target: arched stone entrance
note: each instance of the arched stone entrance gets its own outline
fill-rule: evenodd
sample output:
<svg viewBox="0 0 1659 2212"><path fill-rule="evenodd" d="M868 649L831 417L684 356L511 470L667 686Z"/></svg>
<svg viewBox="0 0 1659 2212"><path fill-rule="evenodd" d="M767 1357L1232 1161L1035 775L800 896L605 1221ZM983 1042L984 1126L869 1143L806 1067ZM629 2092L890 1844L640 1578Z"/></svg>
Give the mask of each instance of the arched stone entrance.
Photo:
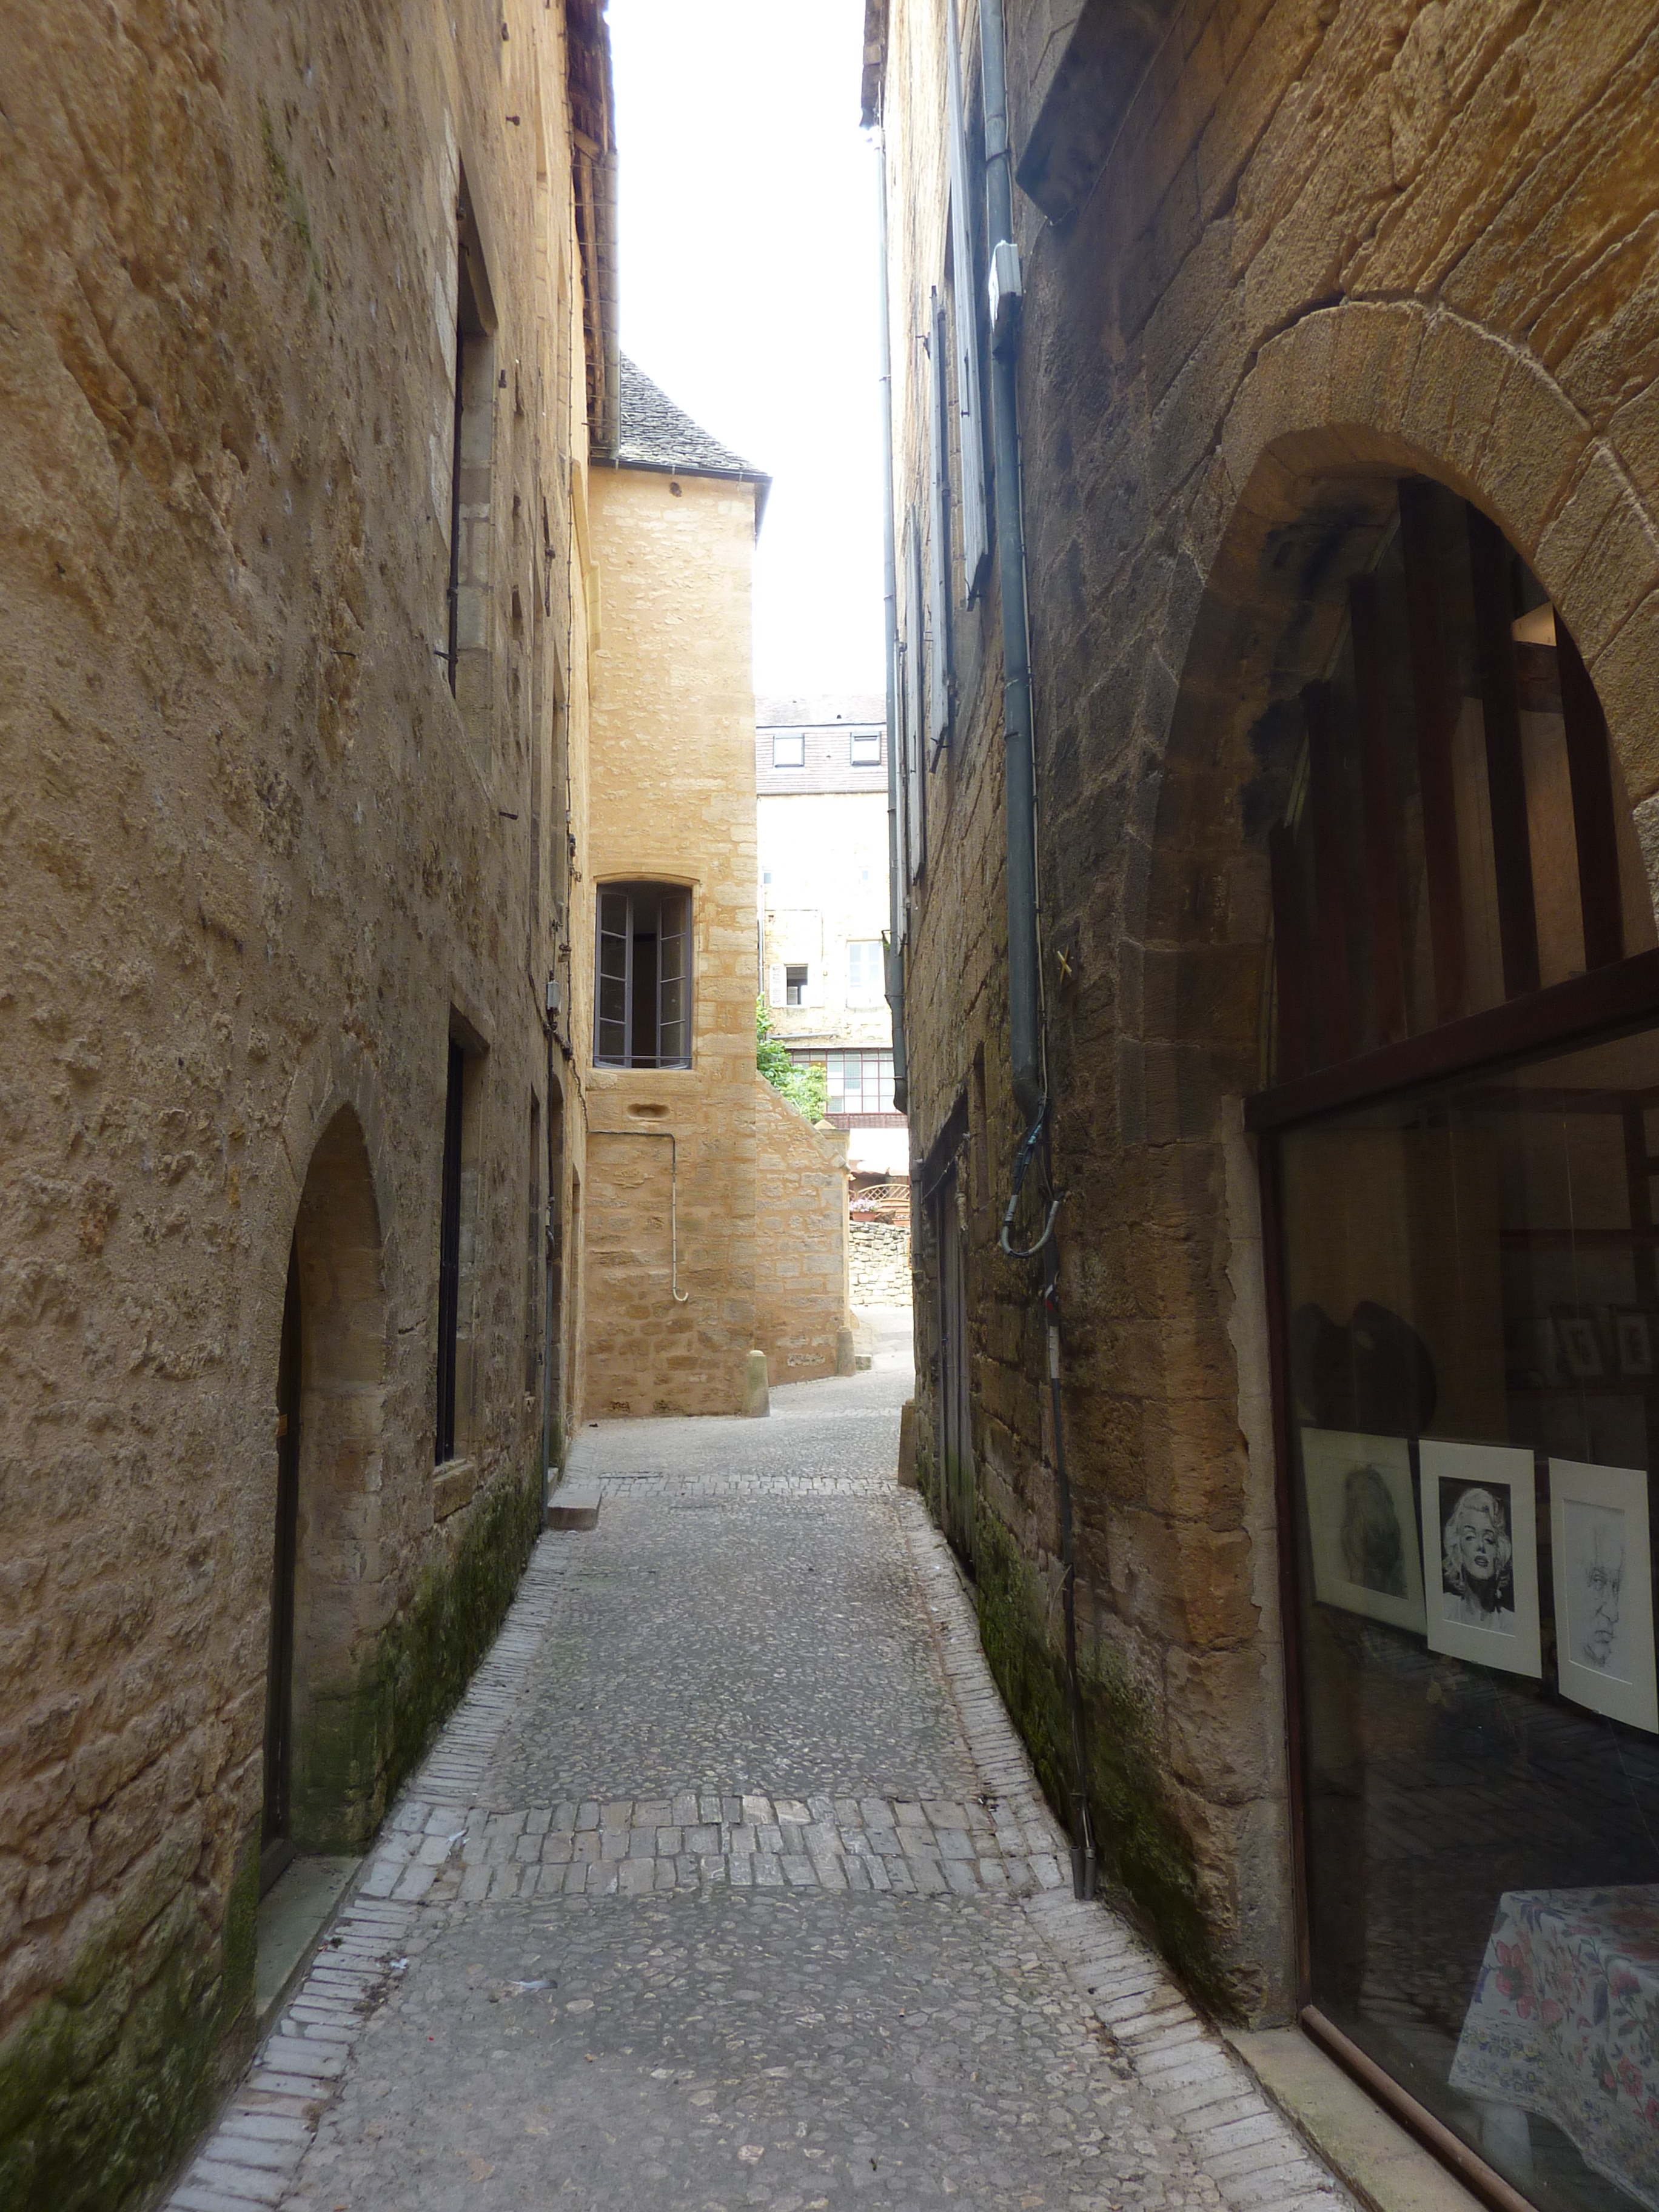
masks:
<svg viewBox="0 0 1659 2212"><path fill-rule="evenodd" d="M380 1620L379 1529L386 1322L379 1213L363 1129L352 1106L341 1105L329 1121L312 1154L295 1224L280 1371L279 1468L267 1703L265 1854L269 1864L279 1844L296 1851L346 1850L365 1840L378 1816L380 1729L361 1689Z"/></svg>

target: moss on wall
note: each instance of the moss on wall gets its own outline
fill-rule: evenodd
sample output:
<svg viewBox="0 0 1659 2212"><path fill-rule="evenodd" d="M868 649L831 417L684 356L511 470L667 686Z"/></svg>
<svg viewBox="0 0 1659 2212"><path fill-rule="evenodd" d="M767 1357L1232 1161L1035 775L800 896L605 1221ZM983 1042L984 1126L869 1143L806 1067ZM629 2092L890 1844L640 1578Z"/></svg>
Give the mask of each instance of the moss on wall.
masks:
<svg viewBox="0 0 1659 2212"><path fill-rule="evenodd" d="M316 1698L295 1734L292 1826L296 1844L311 1851L361 1850L375 1831L398 1786L418 1762L433 1731L455 1705L498 1629L530 1555L542 1518L541 1480L534 1468L526 1478L500 1485L475 1508L452 1565L426 1575L409 1607L389 1626L353 1685Z"/></svg>
<svg viewBox="0 0 1659 2212"><path fill-rule="evenodd" d="M1163 1953L1194 1994L1224 2016L1236 2011L1200 1899L1194 1853L1164 1785L1152 1714L1126 1671L1109 1654L1081 1669L1091 1814L1103 1876L1121 1886L1146 1919ZM1070 1808L1074 1801L1074 1773L1064 1663L1044 1632L1045 1608L1034 1571L1007 1529L989 1513L981 1499L975 1534L979 1630L988 1664L1029 1749L1044 1790L1055 1808Z"/></svg>
<svg viewBox="0 0 1659 2212"><path fill-rule="evenodd" d="M179 2159L209 2121L223 2059L231 2055L253 1990L258 1895L258 1837L251 1834L239 1854L219 1930L211 1930L191 1881L199 1851L199 1827L161 1856L152 1875L82 1950L59 1990L36 2007L0 2047L0 2204L8 2212L112 2212L137 2203ZM428 1575L405 1613L388 1629L354 1692L328 1703L322 1726L307 1735L302 1822L300 1746L296 1741L295 1835L306 1848L361 1849L495 1638L541 1524L540 1481L534 1469L527 1480L501 1484L478 1505L450 1567Z"/></svg>
<svg viewBox="0 0 1659 2212"><path fill-rule="evenodd" d="M84 1947L61 1990L36 2007L0 2047L0 2202L11 2212L112 2212L136 2199L180 2157L207 2122L216 2088L215 2051L246 2004L252 1985L252 1946L243 1964L240 1931L233 1961L232 1917L215 1941L190 1887L161 1901L154 1881L125 1904L103 1931ZM258 1850L245 1856L232 1899L238 1931L257 1903Z"/></svg>

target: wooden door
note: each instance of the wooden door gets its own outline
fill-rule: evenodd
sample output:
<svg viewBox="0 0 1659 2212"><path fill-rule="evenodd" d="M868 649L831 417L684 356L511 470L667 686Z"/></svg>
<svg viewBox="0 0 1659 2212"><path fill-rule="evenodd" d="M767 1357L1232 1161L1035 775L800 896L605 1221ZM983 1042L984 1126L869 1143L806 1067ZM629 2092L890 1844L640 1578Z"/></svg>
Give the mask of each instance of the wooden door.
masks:
<svg viewBox="0 0 1659 2212"><path fill-rule="evenodd" d="M969 1565L974 1559L975 1498L969 1396L970 1373L964 1243L957 1205L958 1179L953 1171L947 1178L939 1196L939 1239L940 1339L939 1401L940 1430L942 1522L950 1541Z"/></svg>
<svg viewBox="0 0 1659 2212"><path fill-rule="evenodd" d="M291 1784L295 1587L296 1559L301 1367L299 1273L296 1249L290 1251L277 1378L277 1498L273 1552L264 1742L264 1789L261 1843L260 1893L269 1888L292 1856L289 1825Z"/></svg>

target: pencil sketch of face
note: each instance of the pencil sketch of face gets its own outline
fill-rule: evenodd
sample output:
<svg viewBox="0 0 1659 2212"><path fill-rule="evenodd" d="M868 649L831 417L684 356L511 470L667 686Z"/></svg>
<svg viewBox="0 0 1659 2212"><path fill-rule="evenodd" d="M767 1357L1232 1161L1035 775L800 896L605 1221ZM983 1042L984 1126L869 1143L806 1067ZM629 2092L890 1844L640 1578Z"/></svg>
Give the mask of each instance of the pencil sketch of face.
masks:
<svg viewBox="0 0 1659 2212"><path fill-rule="evenodd" d="M1507 1485L1480 1484L1464 1486L1455 1498L1443 1526L1443 1580L1451 1618L1466 1613L1475 1625L1497 1625L1495 1615L1509 1615L1514 1605L1510 1572L1513 1549L1510 1532L1510 1500Z"/></svg>
<svg viewBox="0 0 1659 2212"><path fill-rule="evenodd" d="M1621 1596L1626 1557L1623 1512L1571 1499L1566 1504L1568 1613L1573 1651L1580 1662L1622 1680L1622 1671L1618 1663Z"/></svg>
<svg viewBox="0 0 1659 2212"><path fill-rule="evenodd" d="M1395 1504L1382 1471L1373 1465L1350 1468L1346 1475L1340 1541L1345 1567L1352 1583L1375 1592L1400 1598L1407 1596L1404 1540Z"/></svg>

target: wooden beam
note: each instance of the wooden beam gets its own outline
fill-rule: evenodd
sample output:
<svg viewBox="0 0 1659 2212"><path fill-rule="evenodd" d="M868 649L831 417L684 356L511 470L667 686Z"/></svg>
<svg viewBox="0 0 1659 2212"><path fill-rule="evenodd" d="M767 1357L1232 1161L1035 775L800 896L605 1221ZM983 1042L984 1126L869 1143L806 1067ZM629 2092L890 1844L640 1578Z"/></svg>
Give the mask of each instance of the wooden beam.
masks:
<svg viewBox="0 0 1659 2212"><path fill-rule="evenodd" d="M1466 1010L1466 947L1458 841L1456 803L1451 750L1452 719L1434 538L1432 486L1424 479L1404 479L1399 486L1402 550L1437 1015L1439 1023L1460 1019Z"/></svg>
<svg viewBox="0 0 1659 2212"><path fill-rule="evenodd" d="M1623 958L1625 949L1614 799L1607 724L1595 688L1573 639L1557 614L1556 636L1565 742L1572 797L1586 964L1591 969Z"/></svg>
<svg viewBox="0 0 1659 2212"><path fill-rule="evenodd" d="M1505 997L1513 998L1540 988L1540 964L1519 704L1507 546L1495 525L1474 506L1466 504L1477 647L1480 676L1490 813Z"/></svg>
<svg viewBox="0 0 1659 2212"><path fill-rule="evenodd" d="M1352 1010L1345 903L1345 853L1331 686L1322 681L1304 686L1302 695L1307 732L1316 927L1319 942L1325 1058L1328 1062L1346 1060L1353 1050Z"/></svg>
<svg viewBox="0 0 1659 2212"><path fill-rule="evenodd" d="M1392 1043L1406 1036L1407 1025L1399 858L1399 811L1386 712L1379 586L1374 574L1352 579L1349 590L1373 973L1379 1042Z"/></svg>
<svg viewBox="0 0 1659 2212"><path fill-rule="evenodd" d="M1295 878L1294 843L1288 826L1279 823L1270 832L1268 842L1274 946L1276 997L1276 1029L1275 1083L1284 1083L1304 1073L1308 1066L1305 969L1305 951Z"/></svg>

